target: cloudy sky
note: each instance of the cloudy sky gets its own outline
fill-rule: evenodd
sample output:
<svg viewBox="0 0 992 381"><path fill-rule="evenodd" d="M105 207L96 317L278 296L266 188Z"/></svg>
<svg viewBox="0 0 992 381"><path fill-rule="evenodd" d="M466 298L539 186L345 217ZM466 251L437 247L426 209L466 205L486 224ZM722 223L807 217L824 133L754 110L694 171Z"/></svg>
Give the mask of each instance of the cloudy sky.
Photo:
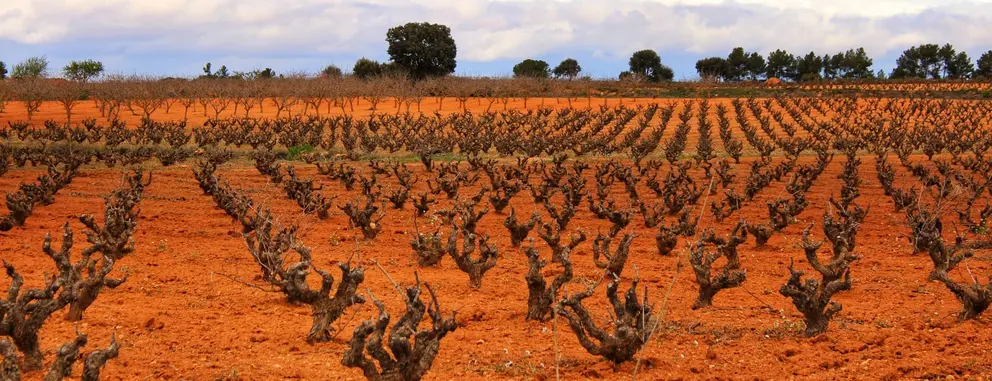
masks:
<svg viewBox="0 0 992 381"><path fill-rule="evenodd" d="M386 60L385 32L390 27L415 20L448 24L458 45L458 73L466 75L508 75L513 64L525 58L540 58L554 65L566 56L578 59L589 76L612 77L625 68L630 52L646 48L658 50L664 62L675 69L677 79L694 77L694 62L701 57L726 54L735 46L764 53L781 47L795 54L816 50L820 55L863 46L875 59L875 69L890 71L898 54L913 44L949 42L974 58L992 48L992 0L461 0L1 0L0 5L0 61L12 63L33 55L46 55L56 68L73 59L93 58L102 61L110 72L165 75L196 75L206 61L238 71L270 67L278 71L316 71L330 62L348 70L359 56Z"/></svg>

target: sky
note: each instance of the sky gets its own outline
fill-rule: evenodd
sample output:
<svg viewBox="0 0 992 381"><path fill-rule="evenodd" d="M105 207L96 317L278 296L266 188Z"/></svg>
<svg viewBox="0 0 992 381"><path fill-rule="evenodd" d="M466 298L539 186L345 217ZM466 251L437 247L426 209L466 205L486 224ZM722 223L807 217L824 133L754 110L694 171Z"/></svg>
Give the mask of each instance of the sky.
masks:
<svg viewBox="0 0 992 381"><path fill-rule="evenodd" d="M348 71L358 57L387 60L385 35L388 28L410 22L429 22L449 25L458 48L456 74L476 76L509 75L514 64L526 58L543 59L553 66L566 57L578 59L586 76L613 77L626 68L630 53L643 49L655 49L681 80L695 78L694 62L708 56L726 56L735 45L764 54L780 48L797 55L815 51L821 55L863 46L875 60L874 69L889 72L903 49L923 43L950 43L974 59L992 48L992 0L455 0L1 0L0 5L0 60L12 65L30 56L46 56L55 72L70 60L95 59L103 62L109 73L163 76L196 76L207 61L239 72L270 67L279 72L315 72L332 63Z"/></svg>

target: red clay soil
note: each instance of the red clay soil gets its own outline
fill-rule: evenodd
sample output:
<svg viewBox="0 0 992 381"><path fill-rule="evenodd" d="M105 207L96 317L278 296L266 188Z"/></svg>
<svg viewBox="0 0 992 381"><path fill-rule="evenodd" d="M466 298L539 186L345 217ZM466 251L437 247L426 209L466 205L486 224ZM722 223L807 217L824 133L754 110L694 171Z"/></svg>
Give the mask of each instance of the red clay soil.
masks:
<svg viewBox="0 0 992 381"><path fill-rule="evenodd" d="M346 114L354 116L366 116L373 113L384 113L393 114L397 112L396 102L387 98L376 106L375 110L371 110L371 103L363 99L355 100L354 105L346 105L343 111L339 106L323 104L318 112L299 101L281 112L280 117L303 115L317 115L321 116ZM529 98L526 102L527 109L535 109L539 107L551 107L558 108L573 107L578 108L625 105L630 106L672 101L677 101L672 99L626 98L580 98ZM194 102L188 112L177 102L167 111L164 106L151 113L151 118L157 121L177 121L186 118L190 126L201 126L205 120L213 118L246 117L243 109L236 111L233 104L218 113L211 107L207 107L206 112L199 103ZM490 102L488 98L472 98L465 103L466 109L477 113L485 111L499 111L507 109L524 109L525 101L521 99L511 99L505 104L501 101ZM455 98L444 98L424 97L419 110L425 114L459 112L464 110ZM52 101L43 103L31 119L38 124L46 120L66 121L66 112L61 103ZM94 101L84 101L75 104L72 110L72 122L76 123L84 119L93 118L104 123L108 119L101 114ZM4 112L0 114L0 122L27 120L26 110L23 103L8 101ZM277 118L277 109L273 100L266 100L263 108L255 107L246 115L255 118ZM133 107L133 111L126 106L121 106L120 119L132 125L140 122L143 116L137 106ZM414 103L409 109L404 105L400 107L400 112L418 112L417 107Z"/></svg>
<svg viewBox="0 0 992 381"><path fill-rule="evenodd" d="M656 311L663 311L663 322L643 352L637 379L927 379L948 378L982 379L992 374L992 336L987 317L974 321L956 322L960 304L943 285L925 280L932 265L926 255L912 255L904 215L895 212L876 181L873 157L862 157L860 204L872 207L858 234L858 261L852 265L853 288L834 297L843 307L826 334L812 339L801 337L802 317L777 290L787 280L789 261L813 274L797 245L803 227L815 221L815 238L823 239L819 228L831 194L839 194L842 156L837 156L807 195L810 205L786 231L759 249L751 240L740 247L742 266L748 271L745 286L718 293L712 308L691 310L697 289L689 267L677 271L685 239L673 257L658 256L654 241L655 229L644 228L640 216L627 229L637 234L624 276L633 276L635 264ZM339 333L332 342L309 345L304 341L311 323L310 307L288 304L280 294L264 292L227 278L252 282L259 270L246 249L238 227L198 187L188 164L165 168L146 164L155 174L142 202L134 254L119 262L113 277L129 270L131 278L119 288L102 293L77 329L90 335L89 351L106 346L115 331L122 345L120 357L109 362L103 374L105 380L184 380L362 379L361 371L339 364L354 326L376 314L369 303L350 310L335 325ZM366 287L385 303L394 317L402 313L400 297L373 263L377 260L398 283L412 284L415 273L435 286L443 310L457 310L458 329L441 342L440 353L426 379L556 379L553 323L525 322L527 261L521 249L511 248L502 215L491 213L480 222L479 231L491 233L500 251L499 264L485 276L481 290L469 289L468 278L446 257L437 268L418 268L410 246L413 211L388 210L380 236L374 242L359 242ZM102 197L119 184L122 170L86 165L72 183L58 194L54 205L37 207L25 226L0 234L0 254L23 274L28 286L37 286L55 267L40 249L46 232L56 236L66 221L77 232L83 227L76 218L83 213L102 214ZM324 222L301 214L298 207L247 162L222 165L218 173L237 187L252 190L252 197L269 205L282 222L303 225L303 239L313 250L315 266L335 272L331 264L350 258L356 233L338 210ZM561 379L632 379L635 362L615 366L585 352L561 319L557 329ZM723 224L716 224L707 207L700 225L724 234L739 217L762 222L767 216L765 201L786 195L784 182L775 182ZM40 334L48 363L59 345L73 337L76 326L55 314ZM592 263L589 241L572 254L576 277L595 282L602 274ZM966 269L983 281L992 271L989 253L980 253L952 276L966 280ZM0 191L9 192L40 174L40 169L21 169L0 177ZM608 227L583 205L570 226L591 232ZM317 174L326 195L338 195L338 205L357 194ZM512 199L517 212L527 217L535 207L526 191ZM593 311L601 324L608 319L601 285ZM899 167L896 186L907 187L917 180ZM734 187L741 188L748 169L746 162L736 166L738 177ZM296 164L302 175L317 175L314 166ZM617 184L612 190L617 200L627 200ZM560 270L550 263L543 272L550 277ZM584 287L580 280L567 285L570 292ZM25 378L40 379L44 372L34 372ZM538 243L544 257L550 254L545 244ZM77 233L77 254L84 241ZM425 218L419 229L432 229ZM422 175L417 192L425 188ZM451 204L447 199L434 209ZM643 188L642 197L653 193Z"/></svg>

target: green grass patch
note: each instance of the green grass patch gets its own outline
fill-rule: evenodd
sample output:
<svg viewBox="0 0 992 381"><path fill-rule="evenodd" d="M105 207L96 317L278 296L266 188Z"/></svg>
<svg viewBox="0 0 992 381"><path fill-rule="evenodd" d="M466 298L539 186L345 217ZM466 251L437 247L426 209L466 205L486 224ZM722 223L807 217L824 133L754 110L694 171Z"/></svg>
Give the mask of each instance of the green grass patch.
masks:
<svg viewBox="0 0 992 381"><path fill-rule="evenodd" d="M314 147L313 147L308 144L303 144L305 145L301 145L290 147L287 153L286 160L295 160L299 159L301 154L306 153L310 153L314 151Z"/></svg>

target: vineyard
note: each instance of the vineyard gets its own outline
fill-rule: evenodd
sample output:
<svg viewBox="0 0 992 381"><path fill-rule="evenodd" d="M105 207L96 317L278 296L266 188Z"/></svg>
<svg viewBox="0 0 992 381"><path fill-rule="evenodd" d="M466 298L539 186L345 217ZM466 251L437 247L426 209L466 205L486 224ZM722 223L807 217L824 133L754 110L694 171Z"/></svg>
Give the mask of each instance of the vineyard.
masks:
<svg viewBox="0 0 992 381"><path fill-rule="evenodd" d="M602 89L593 85L529 90L498 81L463 85L425 81L421 89L386 83L336 87L313 81L290 92L291 81L260 87L166 82L92 86L88 100L59 102L59 83L14 90L0 117L0 190L6 193L6 211L0 210L0 245L9 297L0 302L0 379L58 379L71 374L85 379L355 379L384 380L513 378L530 379L606 379L821 378L948 379L992 374L985 312L992 303L992 132L992 102L968 94L987 91L987 85L968 83L912 84L764 87L751 97L634 97L645 89ZM733 93L741 89L694 88L694 94Z"/></svg>

